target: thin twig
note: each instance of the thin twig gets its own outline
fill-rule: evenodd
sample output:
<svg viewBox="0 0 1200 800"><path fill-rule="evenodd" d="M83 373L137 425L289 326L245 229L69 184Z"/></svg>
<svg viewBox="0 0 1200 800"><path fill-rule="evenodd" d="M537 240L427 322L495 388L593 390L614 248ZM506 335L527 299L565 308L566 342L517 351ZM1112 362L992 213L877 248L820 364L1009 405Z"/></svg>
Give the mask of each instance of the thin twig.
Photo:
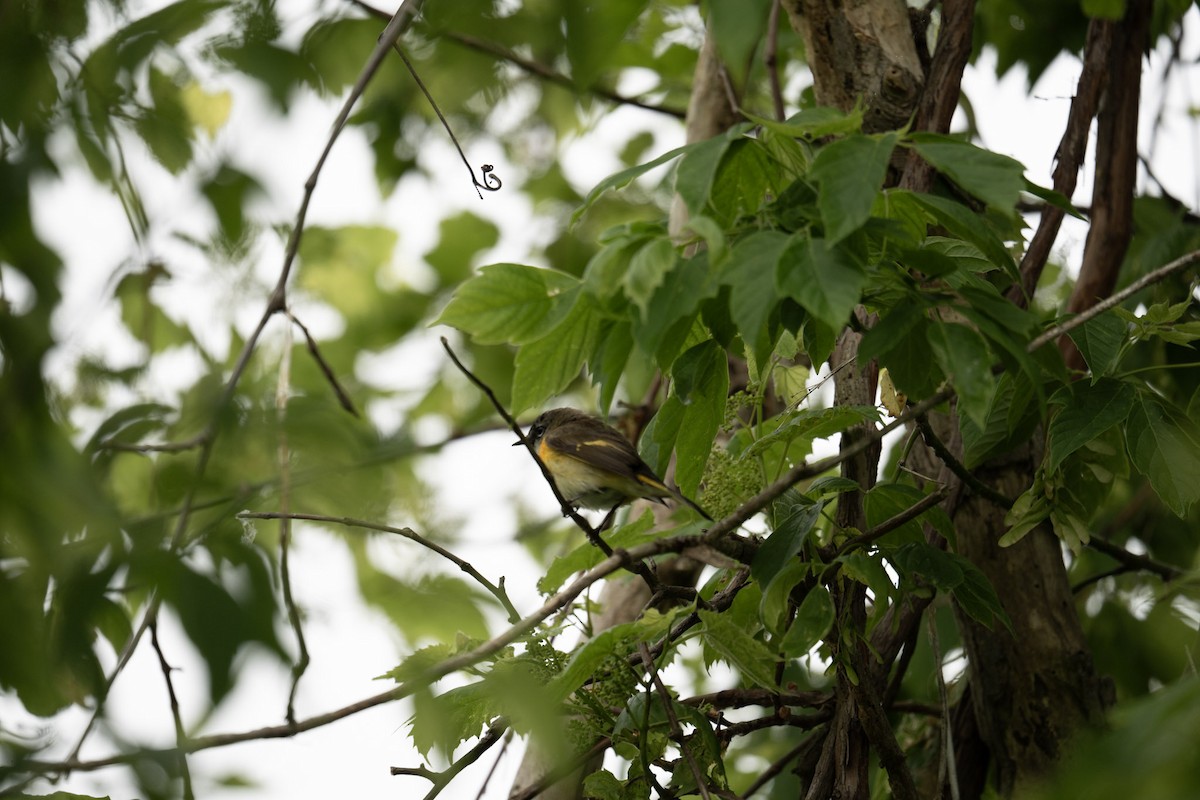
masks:
<svg viewBox="0 0 1200 800"><path fill-rule="evenodd" d="M200 443L194 474L197 478L189 484L168 548L173 551L181 546L186 534L193 504L210 460L218 431L217 420L229 404L269 319L286 309L286 287L298 251L308 209L319 176L336 140L346 124L351 110L377 71L391 45L412 22L424 0L405 0L393 16L351 90L333 125L324 147L304 186L304 193L288 243L279 276L255 329L246 340L207 425L199 437ZM152 589L139 624L123 648L113 669L105 679L103 690L97 693L96 707L68 755L60 764L78 763L78 755L104 709L104 701L117 677L128 663L161 604L161 594Z"/></svg>
<svg viewBox="0 0 1200 800"><path fill-rule="evenodd" d="M685 739L682 727L674 708L674 700L662 681L656 664L645 642L639 642L639 651L644 665L656 690L661 697L671 730L671 737L678 745L687 763L701 795L706 800L712 800L704 777Z"/></svg>
<svg viewBox="0 0 1200 800"><path fill-rule="evenodd" d="M297 642L297 659L292 669L292 681L284 717L291 723L295 722L295 701L300 681L311 662L303 631L301 617L292 592L290 565L292 530L290 517L282 516L278 519L280 523L280 557L282 590L288 618ZM287 404L290 393L290 376L292 344L292 331L290 327L285 330L285 339L277 383L275 403L279 426L277 457L279 468L279 511L285 515L290 511L291 489L291 458L286 425Z"/></svg>
<svg viewBox="0 0 1200 800"><path fill-rule="evenodd" d="M510 730L504 737L504 741L496 757L484 778L477 793L476 800L482 800L486 792L487 788L499 765L506 754L512 739L512 734Z"/></svg>
<svg viewBox="0 0 1200 800"><path fill-rule="evenodd" d="M167 689L175 730L177 747L180 751L178 755L178 761L183 787L183 795L185 800L194 800L194 792L187 757L183 750L183 746L187 738L175 689L173 683L172 673L173 669L166 659L158 639L157 630L157 618L149 622L149 629L152 646L157 656Z"/></svg>
<svg viewBox="0 0 1200 800"><path fill-rule="evenodd" d="M943 668L934 614L930 614L927 618L928 632L932 653L935 674L938 687L943 734L942 739L944 764L951 793L952 800L961 800L956 770L956 763L952 733L952 725L947 688L943 672Z"/></svg>
<svg viewBox="0 0 1200 800"><path fill-rule="evenodd" d="M843 543L836 551L834 558L839 557L852 550L864 547L919 516L929 509L937 505L950 494L950 489L944 485L911 506L867 531Z"/></svg>
<svg viewBox="0 0 1200 800"><path fill-rule="evenodd" d="M537 464L547 484L551 489L562 510L563 515L570 518L585 534L592 543L601 549L607 557L613 557L614 551L600 538L600 530L592 526L561 493L552 475L530 440L524 433L520 426L499 400L492 389L465 366L453 351L446 337L441 337L441 342L451 360L465 376L485 394L493 406L515 434ZM631 569L646 582L652 593L658 591L658 581L644 564L635 564ZM611 519L611 515L606 518L606 522Z"/></svg>
<svg viewBox="0 0 1200 800"><path fill-rule="evenodd" d="M501 45L466 34L453 31L434 31L435 35L452 43L496 58L509 63L529 74L577 93L581 89L572 78L541 63L524 57ZM683 120L686 115L686 110L674 107L659 105L628 96L602 86L592 85L583 89L596 96L620 105L628 105ZM360 0L347 0L373 17L388 19L389 13Z"/></svg>
<svg viewBox="0 0 1200 800"><path fill-rule="evenodd" d="M428 780L433 784L423 800L434 800L451 781L466 768L477 761L482 755L499 741L508 727L506 722L488 729L474 747L453 762L449 767L441 771L433 771L423 766L414 768L390 767L390 773L394 776L418 776Z"/></svg>
<svg viewBox="0 0 1200 800"><path fill-rule="evenodd" d="M1042 333L1028 345L1027 351L1031 353L1048 343L1071 331L1150 286L1159 282L1200 262L1200 250L1194 250L1143 276L1125 288L1081 312L1070 319Z"/></svg>
<svg viewBox="0 0 1200 800"><path fill-rule="evenodd" d="M349 395L338 380L334 372L321 353L315 340L305 325L289 310L285 311L286 315L301 331L304 335L309 353L315 360L320 370L335 393L340 404L345 410L356 418L361 417Z"/></svg>
<svg viewBox="0 0 1200 800"><path fill-rule="evenodd" d="M485 164L481 168L482 182L476 178L474 171L443 113L424 83L419 74L415 69L400 46L398 42L393 42L393 47L403 62L438 117L459 154L470 175L473 184L480 198L483 198L482 191L497 191L502 187L502 181L492 172L493 166Z"/></svg>
<svg viewBox="0 0 1200 800"><path fill-rule="evenodd" d="M1013 501L992 487L984 483L969 471L941 440L933 430L926 416L916 418L916 425L920 431L925 442L947 468L974 492L1001 508L1011 508Z"/></svg>
<svg viewBox="0 0 1200 800"><path fill-rule="evenodd" d="M521 618L503 588L493 583L484 576L471 564L440 545L420 535L408 528L401 528L348 517L336 517L318 514L281 512L253 512L247 511L238 514L238 519L291 519L320 522L360 528L395 534L408 539L434 552L453 563L491 593L504 607L510 622L516 622Z"/></svg>
<svg viewBox="0 0 1200 800"><path fill-rule="evenodd" d="M1134 553L1105 539L1097 537L1092 537L1087 544L1087 546L1114 559L1129 570L1148 572L1157 575L1165 581L1175 580L1183 574L1183 570L1144 555Z"/></svg>
<svg viewBox="0 0 1200 800"><path fill-rule="evenodd" d="M41 774L52 774L73 771L94 771L112 766L171 757L181 752L191 753L245 742L277 738L286 738L333 723L375 707L405 698L453 673L476 665L518 641L546 619L572 602L589 587L636 561L667 553L677 553L701 543L697 535L680 535L648 542L620 551L583 573L570 584L546 600L539 609L515 623L498 635L474 648L430 666L419 674L395 687L338 709L294 722L234 733L209 735L188 739L182 748L147 749L86 761L75 759L51 762L34 760L24 762L27 769Z"/></svg>

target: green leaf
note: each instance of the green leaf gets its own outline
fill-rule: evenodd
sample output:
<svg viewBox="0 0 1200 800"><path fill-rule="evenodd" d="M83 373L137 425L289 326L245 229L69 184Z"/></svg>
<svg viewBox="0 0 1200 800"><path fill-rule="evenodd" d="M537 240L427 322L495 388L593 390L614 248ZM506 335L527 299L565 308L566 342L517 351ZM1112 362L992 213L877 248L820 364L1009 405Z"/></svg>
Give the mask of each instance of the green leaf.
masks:
<svg viewBox="0 0 1200 800"><path fill-rule="evenodd" d="M424 261L437 271L440 285L444 287L457 284L471 277L473 258L482 251L495 246L499 239L499 229L493 222L465 211L443 219L439 225L439 240L437 245L425 254Z"/></svg>
<svg viewBox="0 0 1200 800"><path fill-rule="evenodd" d="M759 610L759 619L768 630L778 636L786 632L780 628L786 620L786 614L789 608L791 595L794 589L813 572L813 564L793 558L779 565L781 567L768 585L764 583Z"/></svg>
<svg viewBox="0 0 1200 800"><path fill-rule="evenodd" d="M596 185L588 194L580 207L573 212L571 219L571 225L576 224L579 220L602 194L611 189L620 189L625 187L637 178L653 169L695 149L704 142L698 142L676 148L648 162L621 171L609 176Z"/></svg>
<svg viewBox="0 0 1200 800"><path fill-rule="evenodd" d="M459 286L450 302L433 324L446 324L467 332L480 344L525 344L544 337L548 331L561 324L574 307L579 281L574 277L558 271L515 264L493 264L481 268L478 275Z"/></svg>
<svg viewBox="0 0 1200 800"><path fill-rule="evenodd" d="M756 440L742 452L740 458L750 458L778 443L793 443L797 438L807 442L839 433L855 425L870 421L875 422L879 420L878 410L872 406L852 406L845 405L828 408L806 409L788 413L776 429Z"/></svg>
<svg viewBox="0 0 1200 800"><path fill-rule="evenodd" d="M747 679L758 686L772 690L776 688L773 673L775 658L762 642L752 636L742 627L723 614L700 609L697 613L702 623L701 635L706 646L717 654L719 658L733 666Z"/></svg>
<svg viewBox="0 0 1200 800"><path fill-rule="evenodd" d="M676 480L682 492L689 497L694 495L704 474L709 454L723 418L729 380L726 353L715 341L708 340L683 353L672 368L672 375L676 382L674 395L683 403L682 420L675 443L676 459Z"/></svg>
<svg viewBox="0 0 1200 800"><path fill-rule="evenodd" d="M840 241L863 225L870 216L873 204L886 176L889 161L899 136L893 132L876 136L852 135L821 148L814 159L810 173L818 182L818 203L825 226L825 236L831 245Z"/></svg>
<svg viewBox="0 0 1200 800"><path fill-rule="evenodd" d="M917 488L905 484L895 483L879 483L868 491L864 498L864 509L867 525L873 528L914 506L925 499L926 495ZM908 541L924 541L921 525L922 520L937 513L938 509L934 508L926 511L917 517L908 521L887 536L886 541L893 543Z"/></svg>
<svg viewBox="0 0 1200 800"><path fill-rule="evenodd" d="M151 294L153 285L168 282L171 274L160 263L152 262L145 272L129 273L122 278L115 289L115 295L120 304L122 322L131 333L154 353L160 352L168 348L191 343L193 338L188 328L173 321L153 298Z"/></svg>
<svg viewBox="0 0 1200 800"><path fill-rule="evenodd" d="M1144 390L1137 393L1126 427L1127 446L1131 459L1139 471L1146 476L1163 502L1179 516L1185 517L1193 503L1200 499L1200 434L1195 421L1188 418L1148 391Z"/></svg>
<svg viewBox="0 0 1200 800"><path fill-rule="evenodd" d="M1025 184L1023 165L1013 158L983 149L973 144L936 133L918 132L908 136L919 154L939 171L951 179L961 188L1003 213L1011 213L1018 201Z"/></svg>
<svg viewBox="0 0 1200 800"><path fill-rule="evenodd" d="M833 602L827 589L819 584L811 589L797 610L796 616L781 644L781 649L785 658L797 658L807 653L826 636L832 627L835 617L835 610Z"/></svg>
<svg viewBox="0 0 1200 800"><path fill-rule="evenodd" d="M823 505L819 503L802 504L797 502L790 512L762 544L755 556L751 568L752 575L764 588L764 593L768 590L774 578L798 553L821 515Z"/></svg>
<svg viewBox="0 0 1200 800"><path fill-rule="evenodd" d="M299 252L301 267L298 278L300 285L349 316L367 313L380 303L381 294L377 278L378 271L390 263L398 237L396 231L388 227L369 225L349 225L337 228L310 226L305 229Z"/></svg>
<svg viewBox="0 0 1200 800"><path fill-rule="evenodd" d="M991 628L997 619L1011 631L1011 622L994 588L980 569L967 559L955 553L944 553L961 572L962 579L952 590L953 597L961 609L984 626Z"/></svg>
<svg viewBox="0 0 1200 800"><path fill-rule="evenodd" d="M601 330L596 352L589 362L591 373L600 390L597 402L598 411L602 414L607 414L626 366L633 347L633 341L630 323L623 321L606 324Z"/></svg>
<svg viewBox="0 0 1200 800"><path fill-rule="evenodd" d="M748 347L754 348L757 363L765 363L771 344L764 335L768 320L779 299L776 293L776 271L780 256L789 241L788 237L776 231L769 230L754 233L738 241L733 248L733 253L722 275L722 282L731 286L730 311L742 339Z"/></svg>
<svg viewBox="0 0 1200 800"><path fill-rule="evenodd" d="M678 264L678 254L672 242L665 238L657 238L650 241L638 250L631 259L622 281L625 293L640 310L644 319L650 299L655 291L664 282L665 276Z"/></svg>
<svg viewBox="0 0 1200 800"><path fill-rule="evenodd" d="M1008 277L1015 282L1020 282L1019 273L1011 255L997 236L986 224L980 216L961 204L934 195L906 193L904 194L928 213L936 223L944 227L953 235L975 245L993 265L1003 270ZM892 195L898 194L899 190L893 190ZM900 197L894 197L893 201L898 201Z"/></svg>
<svg viewBox="0 0 1200 800"><path fill-rule="evenodd" d="M891 553L889 557L899 570L906 574L918 574L926 578L942 591L951 591L961 583L964 577L961 566L946 552L923 541L907 543Z"/></svg>
<svg viewBox="0 0 1200 800"><path fill-rule="evenodd" d="M801 110L783 122L743 112L743 116L756 124L784 137L792 138L815 139L831 136L842 136L858 132L862 129L863 116L862 107L857 107L848 113L829 107L814 107Z"/></svg>
<svg viewBox="0 0 1200 800"><path fill-rule="evenodd" d="M603 3L583 2L569 3L562 7L565 26L565 52L570 62L572 77L577 87L587 88L596 83L611 63L614 50L620 45L630 27L635 23L647 4L647 0L607 0Z"/></svg>
<svg viewBox="0 0 1200 800"><path fill-rule="evenodd" d="M859 348L858 357L863 364L886 354L910 337L914 328L924 321L925 303L919 295L910 295L901 302L897 303L864 335Z"/></svg>
<svg viewBox="0 0 1200 800"><path fill-rule="evenodd" d="M960 403L960 409L981 427L985 424L995 386L995 382L991 369L993 358L985 340L971 327L962 324L934 321L927 328L927 337L934 357L957 391Z"/></svg>
<svg viewBox="0 0 1200 800"><path fill-rule="evenodd" d="M779 289L794 299L810 313L833 328L840 330L858 302L867 279L866 272L855 257L845 248L801 232L793 235L779 259L777 277Z"/></svg>
<svg viewBox="0 0 1200 800"><path fill-rule="evenodd" d="M577 378L588 355L593 352L602 319L596 301L588 295L579 295L574 306L560 323L542 337L523 345L516 356L512 404L512 413L518 413L541 404Z"/></svg>
<svg viewBox="0 0 1200 800"><path fill-rule="evenodd" d="M718 50L736 85L743 83L755 52L763 40L772 0L708 0L709 18L708 28L712 33Z"/></svg>
<svg viewBox="0 0 1200 800"><path fill-rule="evenodd" d="M1060 401L1064 406L1054 417L1049 427L1049 445L1047 457L1047 471L1054 473L1065 458L1113 426L1125 420L1133 407L1137 392L1131 384L1109 379L1102 379L1094 384L1076 382L1064 388L1065 396Z"/></svg>
<svg viewBox="0 0 1200 800"><path fill-rule="evenodd" d="M708 201L719 166L733 140L731 133L737 128L732 131L695 144L685 155L679 165L675 183L676 192L681 196L691 213L696 214L702 213Z"/></svg>
<svg viewBox="0 0 1200 800"><path fill-rule="evenodd" d="M1083 356L1092 374L1093 382L1108 374L1116 367L1121 348L1128 332L1128 324L1114 313L1106 312L1095 317L1069 332L1070 337Z"/></svg>

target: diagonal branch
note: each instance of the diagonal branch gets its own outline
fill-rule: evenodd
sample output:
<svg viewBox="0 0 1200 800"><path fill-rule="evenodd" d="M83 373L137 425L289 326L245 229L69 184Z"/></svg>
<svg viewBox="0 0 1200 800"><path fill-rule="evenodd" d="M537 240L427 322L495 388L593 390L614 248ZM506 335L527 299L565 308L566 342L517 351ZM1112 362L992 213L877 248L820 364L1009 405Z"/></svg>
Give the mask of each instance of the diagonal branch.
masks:
<svg viewBox="0 0 1200 800"><path fill-rule="evenodd" d="M408 539L434 552L453 563L475 580L497 599L507 612L510 622L520 621L520 615L512 604L503 587L503 578L499 585L494 584L479 572L473 565L441 546L407 528L399 528L348 517L335 517L317 514L284 512L247 512L239 513L238 519L271 519L312 521L361 528L395 534Z"/></svg>
<svg viewBox="0 0 1200 800"><path fill-rule="evenodd" d="M1069 199L1075 191L1079 173L1085 158L1092 120L1096 113L1102 91L1106 83L1108 55L1112 44L1115 22L1094 18L1089 25L1083 58L1083 65L1071 103L1065 130L1055 155L1055 166L1052 177L1053 189ZM1007 295L1009 300L1020 307L1027 307L1034 294L1065 215L1063 209L1047 204L1042 210L1038 227L1022 259L1020 266L1021 283L1011 287Z"/></svg>
<svg viewBox="0 0 1200 800"><path fill-rule="evenodd" d="M598 528L592 526L561 493L551 474L532 443L526 436L520 426L504 407L490 387L467 368L456 355L445 337L441 337L442 345L453 362L465 376L486 395L496 410L504 419L537 464L546 482L551 489L562 510L563 515L570 518L607 557L613 556L614 552L600 536L601 531L605 529L611 520L613 511ZM646 566L646 564L634 564L633 570L645 581L652 592L658 591L658 581Z"/></svg>

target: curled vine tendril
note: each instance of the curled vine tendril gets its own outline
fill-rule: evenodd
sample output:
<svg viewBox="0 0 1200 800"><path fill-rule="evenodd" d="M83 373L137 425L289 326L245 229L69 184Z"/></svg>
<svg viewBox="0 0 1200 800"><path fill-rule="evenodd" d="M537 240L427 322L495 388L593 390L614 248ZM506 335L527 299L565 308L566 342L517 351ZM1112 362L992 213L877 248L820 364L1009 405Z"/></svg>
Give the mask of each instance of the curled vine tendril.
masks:
<svg viewBox="0 0 1200 800"><path fill-rule="evenodd" d="M483 180L482 184L477 181L475 182L476 188L481 188L487 191L496 191L502 187L502 181L493 171L493 165L486 164L481 166L481 171Z"/></svg>
<svg viewBox="0 0 1200 800"><path fill-rule="evenodd" d="M486 164L481 167L482 182L476 178L474 170L471 166L463 150L439 107L417 72L403 51L397 41L393 46L438 117L450 137L470 175L479 197L483 198L482 191L495 191L501 188L502 182L498 176L494 173L492 165Z"/></svg>

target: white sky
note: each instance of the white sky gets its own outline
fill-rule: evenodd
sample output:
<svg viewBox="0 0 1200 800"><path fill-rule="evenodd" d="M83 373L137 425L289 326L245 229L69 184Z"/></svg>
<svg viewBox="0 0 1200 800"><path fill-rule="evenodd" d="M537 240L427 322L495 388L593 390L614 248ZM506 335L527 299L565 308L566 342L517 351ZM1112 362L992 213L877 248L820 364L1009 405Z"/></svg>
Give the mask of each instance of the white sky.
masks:
<svg viewBox="0 0 1200 800"><path fill-rule="evenodd" d="M221 331L232 314L244 335L258 318L265 293L231 310L230 298L212 291L211 266L166 235L179 226L200 234L210 225L209 212L193 200L190 183L168 175L143 153L130 153L131 165L156 225L149 252L138 253L119 205L78 166L65 167L62 180L40 186L34 207L37 229L59 250L68 266L63 304L55 319L60 346L47 368L60 381L81 354L100 352L119 364L141 359L140 345L121 329L112 296L114 268L132 256L139 265L150 254L166 258L176 280L160 291L163 304L219 352L227 347ZM190 759L200 798L421 797L428 785L416 778L391 778L387 767L420 763L406 736L407 705L394 703L292 739L252 743L198 754ZM496 221L502 240L479 261L528 261L530 247L553 236L519 194L502 191L478 200L451 145L438 140L422 145L421 158L440 181L406 180L388 199L379 196L364 136L352 127L344 132L323 172L310 210L309 224L383 224L401 232L395 265L397 280L421 281L421 255L435 244L438 220L462 208ZM360 603L349 557L335 536L298 524L293 564L294 592L308 615L306 634L313 662L299 693L300 717L327 711L388 688L372 678L395 666L408 650L386 621ZM510 540L513 526L512 492L541 483L534 467L503 433L452 446L430 465L430 484L440 488L437 502L466 519L462 553L494 580L503 574L519 610L534 609L536 569ZM221 76L205 88L234 91L233 117L203 157L236 151L267 189L259 207L263 219L291 223L301 197L302 186L341 102L298 96L286 121L266 111L258 89ZM1019 69L996 83L991 53L963 81L977 112L985 146L1021 160L1031 180L1049 186L1051 166L1079 69L1075 59L1058 59L1029 96ZM592 132L568 146L563 162L581 192L620 166L612 152L635 129L658 130L655 153L683 143L678 124L648 112L621 108L602 117ZM125 737L168 746L174 739L161 675L147 641L117 682L108 705ZM1159 130L1154 170L1174 196L1195 206L1200 202L1200 146L1195 123L1186 123L1194 67L1176 72L1166 97L1169 125ZM202 727L204 733L237 731L281 722L290 679L285 670L259 657L241 674L233 694ZM186 637L168 615L160 632L168 657L181 669L176 678L187 720L195 724L202 710L194 699L205 696L202 662L186 648ZM411 388L389 376L423 374L414 364L435 364L437 330L424 341L363 362L364 371L383 385ZM74 777L57 789L121 798L133 795L122 768ZM190 382L195 360L182 355L147 376L146 389L167 396ZM502 179L518 174L497 145L480 135L467 146L471 163L493 163ZM445 798L474 798L498 747L441 794ZM1157 109L1162 60L1156 54L1147 70L1142 142L1149 144L1148 122ZM282 261L282 242L270 242L259 251L255 275L269 288ZM309 303L298 307L318 339L338 332L340 320ZM1077 267L1086 229L1068 219L1058 249ZM63 740L48 756L64 754L85 716L75 710L52 720ZM213 787L202 779L237 771L261 782L251 791ZM520 757L513 751L492 779L488 797L504 797ZM380 540L375 551L395 564L419 557L407 542ZM532 491L530 503L549 518L558 513L549 491ZM113 751L104 736L93 735L83 757L100 757ZM378 408L379 421L395 425L402 409ZM1084 173L1075 199L1090 203L1090 176ZM85 438L100 416L75 419ZM1197 42L1192 40L1181 61L1195 63ZM1194 35L1200 15L1193 6L1187 21ZM12 702L0 698L0 711L11 711ZM6 290L21 292L5 275Z"/></svg>

